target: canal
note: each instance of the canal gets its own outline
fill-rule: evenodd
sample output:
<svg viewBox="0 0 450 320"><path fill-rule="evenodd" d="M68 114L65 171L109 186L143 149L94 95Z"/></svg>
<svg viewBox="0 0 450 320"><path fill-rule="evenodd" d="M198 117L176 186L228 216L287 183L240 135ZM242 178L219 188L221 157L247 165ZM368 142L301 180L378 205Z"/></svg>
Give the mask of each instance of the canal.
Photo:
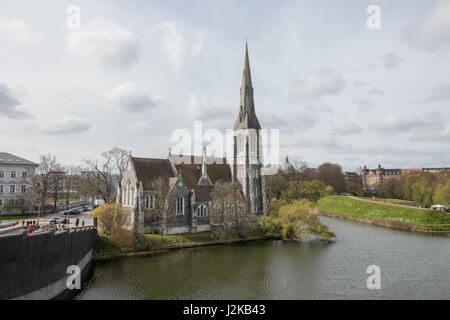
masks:
<svg viewBox="0 0 450 320"><path fill-rule="evenodd" d="M450 239L447 235L439 236L416 234L342 220L320 217L338 237L332 242L311 241L294 243L278 241L264 241L233 245L185 249L146 257L127 257L96 263L93 268L91 278L75 299L450 299ZM375 264L381 268L381 290L368 290L366 268Z"/></svg>

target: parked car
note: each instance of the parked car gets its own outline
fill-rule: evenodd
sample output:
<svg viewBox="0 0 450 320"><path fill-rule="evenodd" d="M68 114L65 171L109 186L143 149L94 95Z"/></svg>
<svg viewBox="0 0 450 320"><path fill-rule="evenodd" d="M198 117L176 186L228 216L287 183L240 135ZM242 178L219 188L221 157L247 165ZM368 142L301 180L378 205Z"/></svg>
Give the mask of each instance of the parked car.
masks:
<svg viewBox="0 0 450 320"><path fill-rule="evenodd" d="M64 222L64 218L55 216L56 217L52 217L50 220L50 223L54 222L52 223L56 224L62 224Z"/></svg>
<svg viewBox="0 0 450 320"><path fill-rule="evenodd" d="M76 207L78 208L73 208L64 212L65 215L78 215L82 213L84 209Z"/></svg>
<svg viewBox="0 0 450 320"><path fill-rule="evenodd" d="M14 223L12 222L0 221L0 228L5 228L9 227L14 226Z"/></svg>

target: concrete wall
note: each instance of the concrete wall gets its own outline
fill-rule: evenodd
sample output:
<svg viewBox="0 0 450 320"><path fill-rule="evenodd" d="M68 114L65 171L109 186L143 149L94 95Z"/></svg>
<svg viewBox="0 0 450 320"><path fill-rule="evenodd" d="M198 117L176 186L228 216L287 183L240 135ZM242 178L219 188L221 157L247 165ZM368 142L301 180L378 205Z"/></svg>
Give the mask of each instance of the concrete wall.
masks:
<svg viewBox="0 0 450 320"><path fill-rule="evenodd" d="M67 277L67 267L71 265L77 265L82 269L89 263L97 234L96 227L86 227L69 231L57 232L44 232L31 235L23 234L0 236L0 299L49 299L64 290Z"/></svg>

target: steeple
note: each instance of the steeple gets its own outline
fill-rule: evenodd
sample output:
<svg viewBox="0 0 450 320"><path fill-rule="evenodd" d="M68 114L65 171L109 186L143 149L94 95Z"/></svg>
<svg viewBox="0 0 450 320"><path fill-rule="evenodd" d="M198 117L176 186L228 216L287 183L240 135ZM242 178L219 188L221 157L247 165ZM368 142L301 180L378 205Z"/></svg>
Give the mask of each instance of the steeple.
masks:
<svg viewBox="0 0 450 320"><path fill-rule="evenodd" d="M240 103L239 114L234 127L235 130L242 129L262 129L256 116L254 103L253 90L250 67L249 57L248 50L248 46L246 42L246 47L245 54L243 75L242 84L240 92Z"/></svg>
<svg viewBox="0 0 450 320"><path fill-rule="evenodd" d="M202 174L197 184L199 185L197 186L213 186L213 185L207 173L207 161L206 148L204 145L203 149L202 158Z"/></svg>

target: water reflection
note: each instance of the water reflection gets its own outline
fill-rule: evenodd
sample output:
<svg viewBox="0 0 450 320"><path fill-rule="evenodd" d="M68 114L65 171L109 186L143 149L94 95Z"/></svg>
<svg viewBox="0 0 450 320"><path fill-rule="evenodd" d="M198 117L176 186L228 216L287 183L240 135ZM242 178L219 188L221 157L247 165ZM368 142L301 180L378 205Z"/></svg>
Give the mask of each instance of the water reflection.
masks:
<svg viewBox="0 0 450 320"><path fill-rule="evenodd" d="M414 234L346 221L321 218L338 236L334 242L311 241L294 243L278 241L265 241L234 245L185 249L147 257L129 257L96 264L92 277L81 293L77 295L76 299L381 299L449 299L450 275L449 267L450 245L448 236L434 236ZM366 268L373 264L380 266L382 271L382 290L368 290L366 286Z"/></svg>

